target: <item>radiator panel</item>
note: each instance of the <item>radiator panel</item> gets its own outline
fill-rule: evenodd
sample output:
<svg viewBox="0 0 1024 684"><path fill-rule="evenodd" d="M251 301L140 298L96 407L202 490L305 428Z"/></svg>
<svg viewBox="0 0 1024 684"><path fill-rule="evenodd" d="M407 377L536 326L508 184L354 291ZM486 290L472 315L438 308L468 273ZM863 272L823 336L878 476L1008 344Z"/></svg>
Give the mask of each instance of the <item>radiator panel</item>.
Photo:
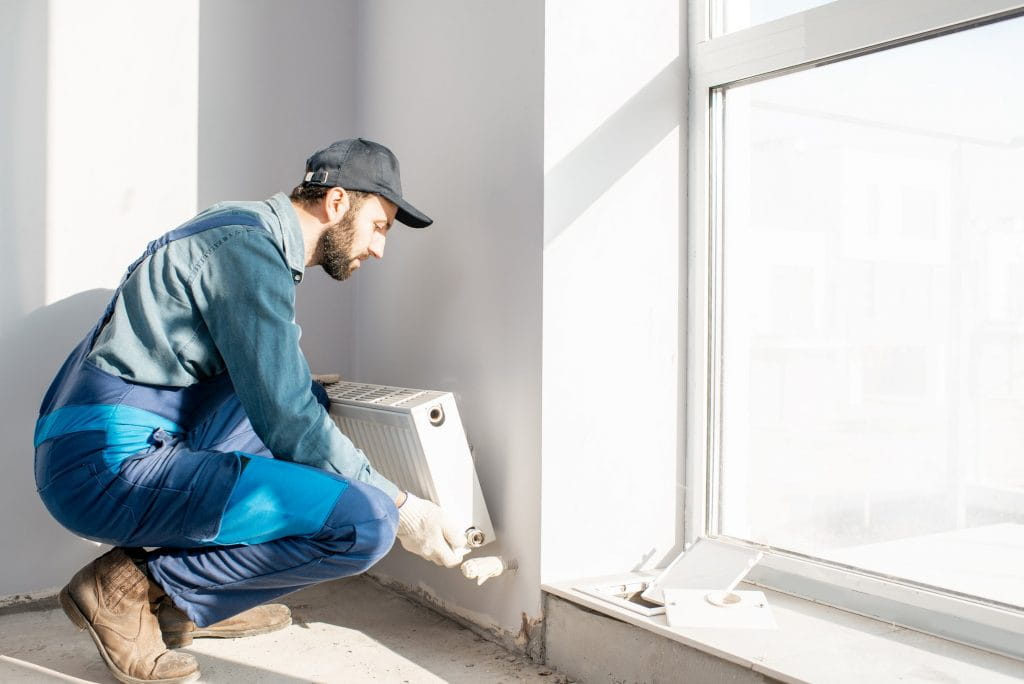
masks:
<svg viewBox="0 0 1024 684"><path fill-rule="evenodd" d="M445 392L342 382L326 387L331 403L330 414L343 433L364 452L374 468L401 488L438 504L461 529L475 528L484 534L483 544L494 540L494 532L453 395Z"/></svg>

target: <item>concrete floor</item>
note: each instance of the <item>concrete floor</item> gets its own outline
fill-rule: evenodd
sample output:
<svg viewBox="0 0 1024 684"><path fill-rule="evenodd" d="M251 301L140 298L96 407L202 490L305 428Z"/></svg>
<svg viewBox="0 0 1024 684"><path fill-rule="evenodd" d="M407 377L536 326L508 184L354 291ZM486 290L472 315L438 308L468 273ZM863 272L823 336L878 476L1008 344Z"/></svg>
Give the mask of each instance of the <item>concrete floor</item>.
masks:
<svg viewBox="0 0 1024 684"><path fill-rule="evenodd" d="M292 595L284 601L292 607L294 624L276 633L234 640L201 639L186 650L198 658L204 682L288 683L329 682L419 683L424 682L524 682L562 684L571 680L553 670L512 654L442 616L409 601L364 578L356 577L317 586ZM17 613L0 616L0 682L116 682L103 665L88 634L76 631L60 609Z"/></svg>

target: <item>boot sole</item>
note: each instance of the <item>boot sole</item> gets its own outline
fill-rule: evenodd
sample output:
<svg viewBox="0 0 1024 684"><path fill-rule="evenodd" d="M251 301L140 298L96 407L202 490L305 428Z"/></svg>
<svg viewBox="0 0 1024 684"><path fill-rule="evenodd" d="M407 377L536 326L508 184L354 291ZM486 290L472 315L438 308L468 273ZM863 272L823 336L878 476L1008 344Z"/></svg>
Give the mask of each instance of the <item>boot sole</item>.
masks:
<svg viewBox="0 0 1024 684"><path fill-rule="evenodd" d="M163 638L166 646L172 650L190 645L195 638L237 638L260 635L284 629L292 624L290 616L287 621L277 624L248 629L232 630L211 630L200 628L191 632L178 634L170 633L163 633Z"/></svg>
<svg viewBox="0 0 1024 684"><path fill-rule="evenodd" d="M126 684L182 684L197 680L201 674L197 671L183 677L160 679L150 679L146 680L135 678L119 670L110 658L101 640L70 594L69 587L65 586L59 593L59 602L66 615L79 631L87 630L95 644L101 657L113 676L120 681Z"/></svg>

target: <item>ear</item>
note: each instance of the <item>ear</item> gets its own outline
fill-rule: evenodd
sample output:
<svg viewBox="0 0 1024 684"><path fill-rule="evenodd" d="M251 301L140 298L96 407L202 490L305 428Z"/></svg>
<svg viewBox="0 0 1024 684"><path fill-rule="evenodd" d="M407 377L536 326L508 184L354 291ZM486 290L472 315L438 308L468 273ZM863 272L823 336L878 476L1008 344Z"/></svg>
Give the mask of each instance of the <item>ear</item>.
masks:
<svg viewBox="0 0 1024 684"><path fill-rule="evenodd" d="M329 223L335 223L342 217L351 205L351 197L345 189L340 187L332 187L327 193L324 198L323 208Z"/></svg>

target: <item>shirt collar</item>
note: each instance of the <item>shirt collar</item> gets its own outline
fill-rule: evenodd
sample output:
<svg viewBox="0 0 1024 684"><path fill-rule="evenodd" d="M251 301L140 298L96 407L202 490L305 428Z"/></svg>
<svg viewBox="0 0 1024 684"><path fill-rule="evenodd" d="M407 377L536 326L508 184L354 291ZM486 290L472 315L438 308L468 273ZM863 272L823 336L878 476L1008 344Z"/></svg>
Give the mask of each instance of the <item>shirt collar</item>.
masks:
<svg viewBox="0 0 1024 684"><path fill-rule="evenodd" d="M305 268L305 247L298 216L287 195L283 193L277 193L266 201L280 221L280 235L275 236L280 240L284 250L286 260L293 273L296 284L302 281Z"/></svg>

